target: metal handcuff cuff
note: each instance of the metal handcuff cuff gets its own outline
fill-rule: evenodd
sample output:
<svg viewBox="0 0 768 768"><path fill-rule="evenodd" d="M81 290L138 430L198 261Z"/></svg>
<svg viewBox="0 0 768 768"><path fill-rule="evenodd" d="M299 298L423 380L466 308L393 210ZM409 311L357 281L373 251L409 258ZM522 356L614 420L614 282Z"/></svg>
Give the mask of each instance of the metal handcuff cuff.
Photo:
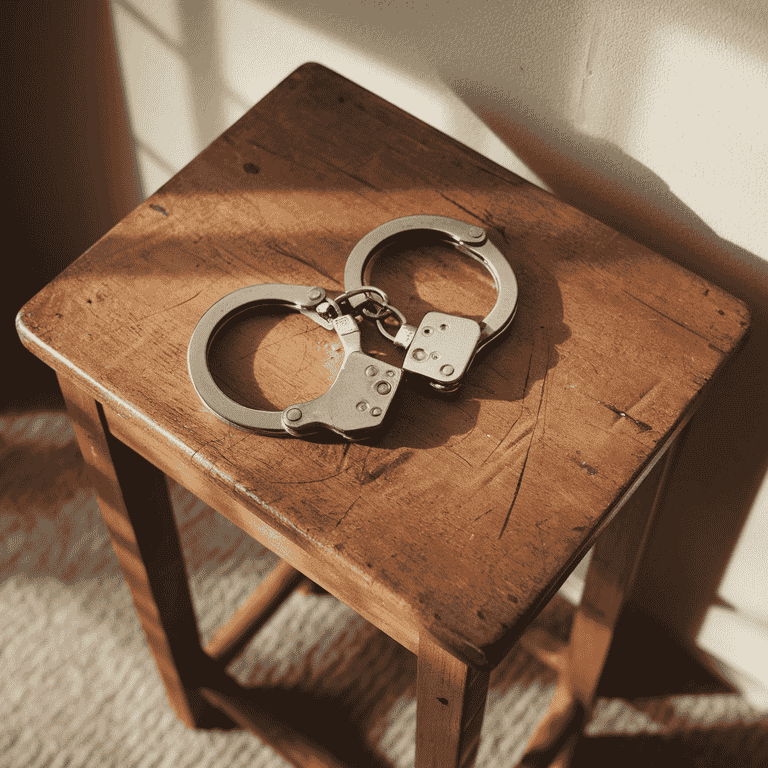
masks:
<svg viewBox="0 0 768 768"><path fill-rule="evenodd" d="M395 219L378 227L362 238L351 252L344 271L344 293L332 300L321 287L278 284L253 285L236 290L216 302L202 317L193 331L188 348L188 369L193 385L204 404L220 418L235 426L274 436L305 436L326 428L351 441L364 440L380 429L398 391L404 372L424 378L436 392L453 393L460 385L477 352L496 339L510 326L516 312L518 293L514 272L502 253L488 240L484 229L446 216L419 215ZM280 307L298 311L328 330L335 330L343 346L344 357L340 371L328 391L312 401L290 405L281 411L267 411L246 407L229 398L216 383L208 367L208 353L216 333L234 316L257 307ZM494 277L498 300L483 322L435 311L427 312L418 327L410 326L401 312L390 305L385 292L364 283L366 267L383 248L399 241L412 245L436 243L452 244L458 251L482 263ZM374 319L381 333L407 352L401 369L361 352L358 316ZM401 325L394 336L383 325L384 318L394 314Z"/></svg>

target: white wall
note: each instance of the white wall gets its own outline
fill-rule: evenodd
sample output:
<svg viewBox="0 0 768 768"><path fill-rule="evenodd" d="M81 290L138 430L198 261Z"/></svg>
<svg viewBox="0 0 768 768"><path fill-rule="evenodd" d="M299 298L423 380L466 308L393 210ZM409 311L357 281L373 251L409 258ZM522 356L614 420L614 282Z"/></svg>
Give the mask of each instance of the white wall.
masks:
<svg viewBox="0 0 768 768"><path fill-rule="evenodd" d="M112 0L111 4L129 114L144 191L149 194L302 62L321 62L663 254L696 271L749 302L755 326L740 359L717 386L674 473L675 481L650 544L650 556L640 575L636 600L678 634L720 657L755 681L768 685L768 491L761 490L768 460L768 89L768 14L764 0L647 0L641 4L627 0L490 0L471 4L463 0L215 0Z"/></svg>

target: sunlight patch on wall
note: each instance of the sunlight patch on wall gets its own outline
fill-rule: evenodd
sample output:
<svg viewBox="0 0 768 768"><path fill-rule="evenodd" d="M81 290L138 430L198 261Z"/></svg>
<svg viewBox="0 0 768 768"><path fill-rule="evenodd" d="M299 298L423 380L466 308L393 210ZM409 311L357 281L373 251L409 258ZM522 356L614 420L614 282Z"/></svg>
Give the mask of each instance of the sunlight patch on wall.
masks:
<svg viewBox="0 0 768 768"><path fill-rule="evenodd" d="M381 62L338 39L334 39L291 16L247 0L221 0L218 4L218 25L222 55L222 75L229 87L250 103L258 101L295 69L306 62L318 62L351 79L441 130L450 131L453 123L442 99L437 96L418 74L413 75Z"/></svg>
<svg viewBox="0 0 768 768"><path fill-rule="evenodd" d="M659 29L650 44L645 81L642 85L644 97L636 102L636 112L629 122L630 128L627 145L633 156L663 178L677 196L722 237L768 259L768 218L766 214L765 180L768 175L765 128L768 123L768 63L726 43L715 35L699 36L678 27Z"/></svg>
<svg viewBox="0 0 768 768"><path fill-rule="evenodd" d="M543 188L548 188L473 112L430 64L427 56L417 62L395 54L386 61L361 44L360 40L341 28L333 37L323 29L269 6L248 0L219 0L217 28L220 32L223 77L228 86L250 104L258 101L301 64L311 61L323 64L439 130L466 144L482 154ZM382 28L381 35L389 34L386 28ZM371 16L371 25L379 17Z"/></svg>
<svg viewBox="0 0 768 768"><path fill-rule="evenodd" d="M751 617L721 606L713 606L708 610L697 639L698 646L712 656L719 672L741 692L754 708L768 712L768 636L767 625Z"/></svg>
<svg viewBox="0 0 768 768"><path fill-rule="evenodd" d="M184 38L181 11L179 0L119 0L119 4L123 6L123 11L128 10L136 17L143 18L161 35L175 46L182 47Z"/></svg>
<svg viewBox="0 0 768 768"><path fill-rule="evenodd" d="M300 65L311 61L323 64L524 177L543 186L530 171L467 106L429 62L427 55L422 59L373 52L359 36L341 28L336 32L252 0L164 0L158 4L147 0L112 0L111 6L128 110L144 196L148 196Z"/></svg>
<svg viewBox="0 0 768 768"><path fill-rule="evenodd" d="M189 118L193 113L194 103L188 87L186 63L182 54L171 46L170 41L145 24L118 2L111 5L116 41L118 48L124 91L134 139L139 146L138 158L144 194L154 191L156 181L164 176L163 168L180 169L199 152L193 123ZM141 152L141 145L146 146L151 152Z"/></svg>
<svg viewBox="0 0 768 768"><path fill-rule="evenodd" d="M718 590L718 594L731 605L761 619L765 624L766 637L768 637L768 584L766 558L768 550L768 475L764 480L751 509Z"/></svg>

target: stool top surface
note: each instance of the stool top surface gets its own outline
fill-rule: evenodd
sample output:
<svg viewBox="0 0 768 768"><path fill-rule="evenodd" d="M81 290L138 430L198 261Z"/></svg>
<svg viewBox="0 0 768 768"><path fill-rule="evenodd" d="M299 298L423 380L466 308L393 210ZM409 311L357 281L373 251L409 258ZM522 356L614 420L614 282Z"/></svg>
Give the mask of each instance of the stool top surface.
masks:
<svg viewBox="0 0 768 768"><path fill-rule="evenodd" d="M696 398L745 335L750 320L742 301L608 228L319 64L301 67L27 304L17 318L19 334L32 351L166 447L183 475L205 475L282 536L401 610L401 614L472 664L496 663L519 632L514 631L559 585L692 408ZM390 428L370 444L271 438L235 429L211 414L197 398L186 368L187 343L198 320L215 301L241 286L272 282L323 286L332 296L342 291L344 263L353 246L371 229L396 217L424 213L447 216L482 225L516 271L520 299L511 332L478 361L455 401L407 388ZM279 409L317 396L329 386L341 362L339 339L300 315L243 318L212 349L211 364L223 389L248 406ZM482 319L495 300L493 281L480 266L446 248L430 247L384 254L370 275L415 326L430 308ZM401 365L403 355L366 326L363 350Z"/></svg>

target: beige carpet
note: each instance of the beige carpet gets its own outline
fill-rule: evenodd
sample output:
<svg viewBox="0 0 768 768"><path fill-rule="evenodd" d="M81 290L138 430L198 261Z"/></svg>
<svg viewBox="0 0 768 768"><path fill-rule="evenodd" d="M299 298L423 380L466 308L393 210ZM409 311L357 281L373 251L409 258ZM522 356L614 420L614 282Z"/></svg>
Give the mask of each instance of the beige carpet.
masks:
<svg viewBox="0 0 768 768"><path fill-rule="evenodd" d="M226 767L277 768L287 764L250 734L194 732L179 723L168 705L97 508L83 476L82 461L67 417L58 412L0 415L0 765L10 768L95 768ZM412 765L415 718L415 658L330 596L294 594L256 639L235 668L241 680L274 681L308 692L319 690L352 707L354 719L372 728L371 764L401 768ZM674 766L758 768L768 766L768 715L752 710L736 693L694 691L687 682L679 692L647 693L629 700L602 697L573 765ZM235 609L275 562L274 556L175 484L172 493L191 573L191 586L204 641ZM494 672L478 765L483 768L513 767L552 693L556 674L521 646ZM536 622L540 637L565 636L571 608L560 600Z"/></svg>

